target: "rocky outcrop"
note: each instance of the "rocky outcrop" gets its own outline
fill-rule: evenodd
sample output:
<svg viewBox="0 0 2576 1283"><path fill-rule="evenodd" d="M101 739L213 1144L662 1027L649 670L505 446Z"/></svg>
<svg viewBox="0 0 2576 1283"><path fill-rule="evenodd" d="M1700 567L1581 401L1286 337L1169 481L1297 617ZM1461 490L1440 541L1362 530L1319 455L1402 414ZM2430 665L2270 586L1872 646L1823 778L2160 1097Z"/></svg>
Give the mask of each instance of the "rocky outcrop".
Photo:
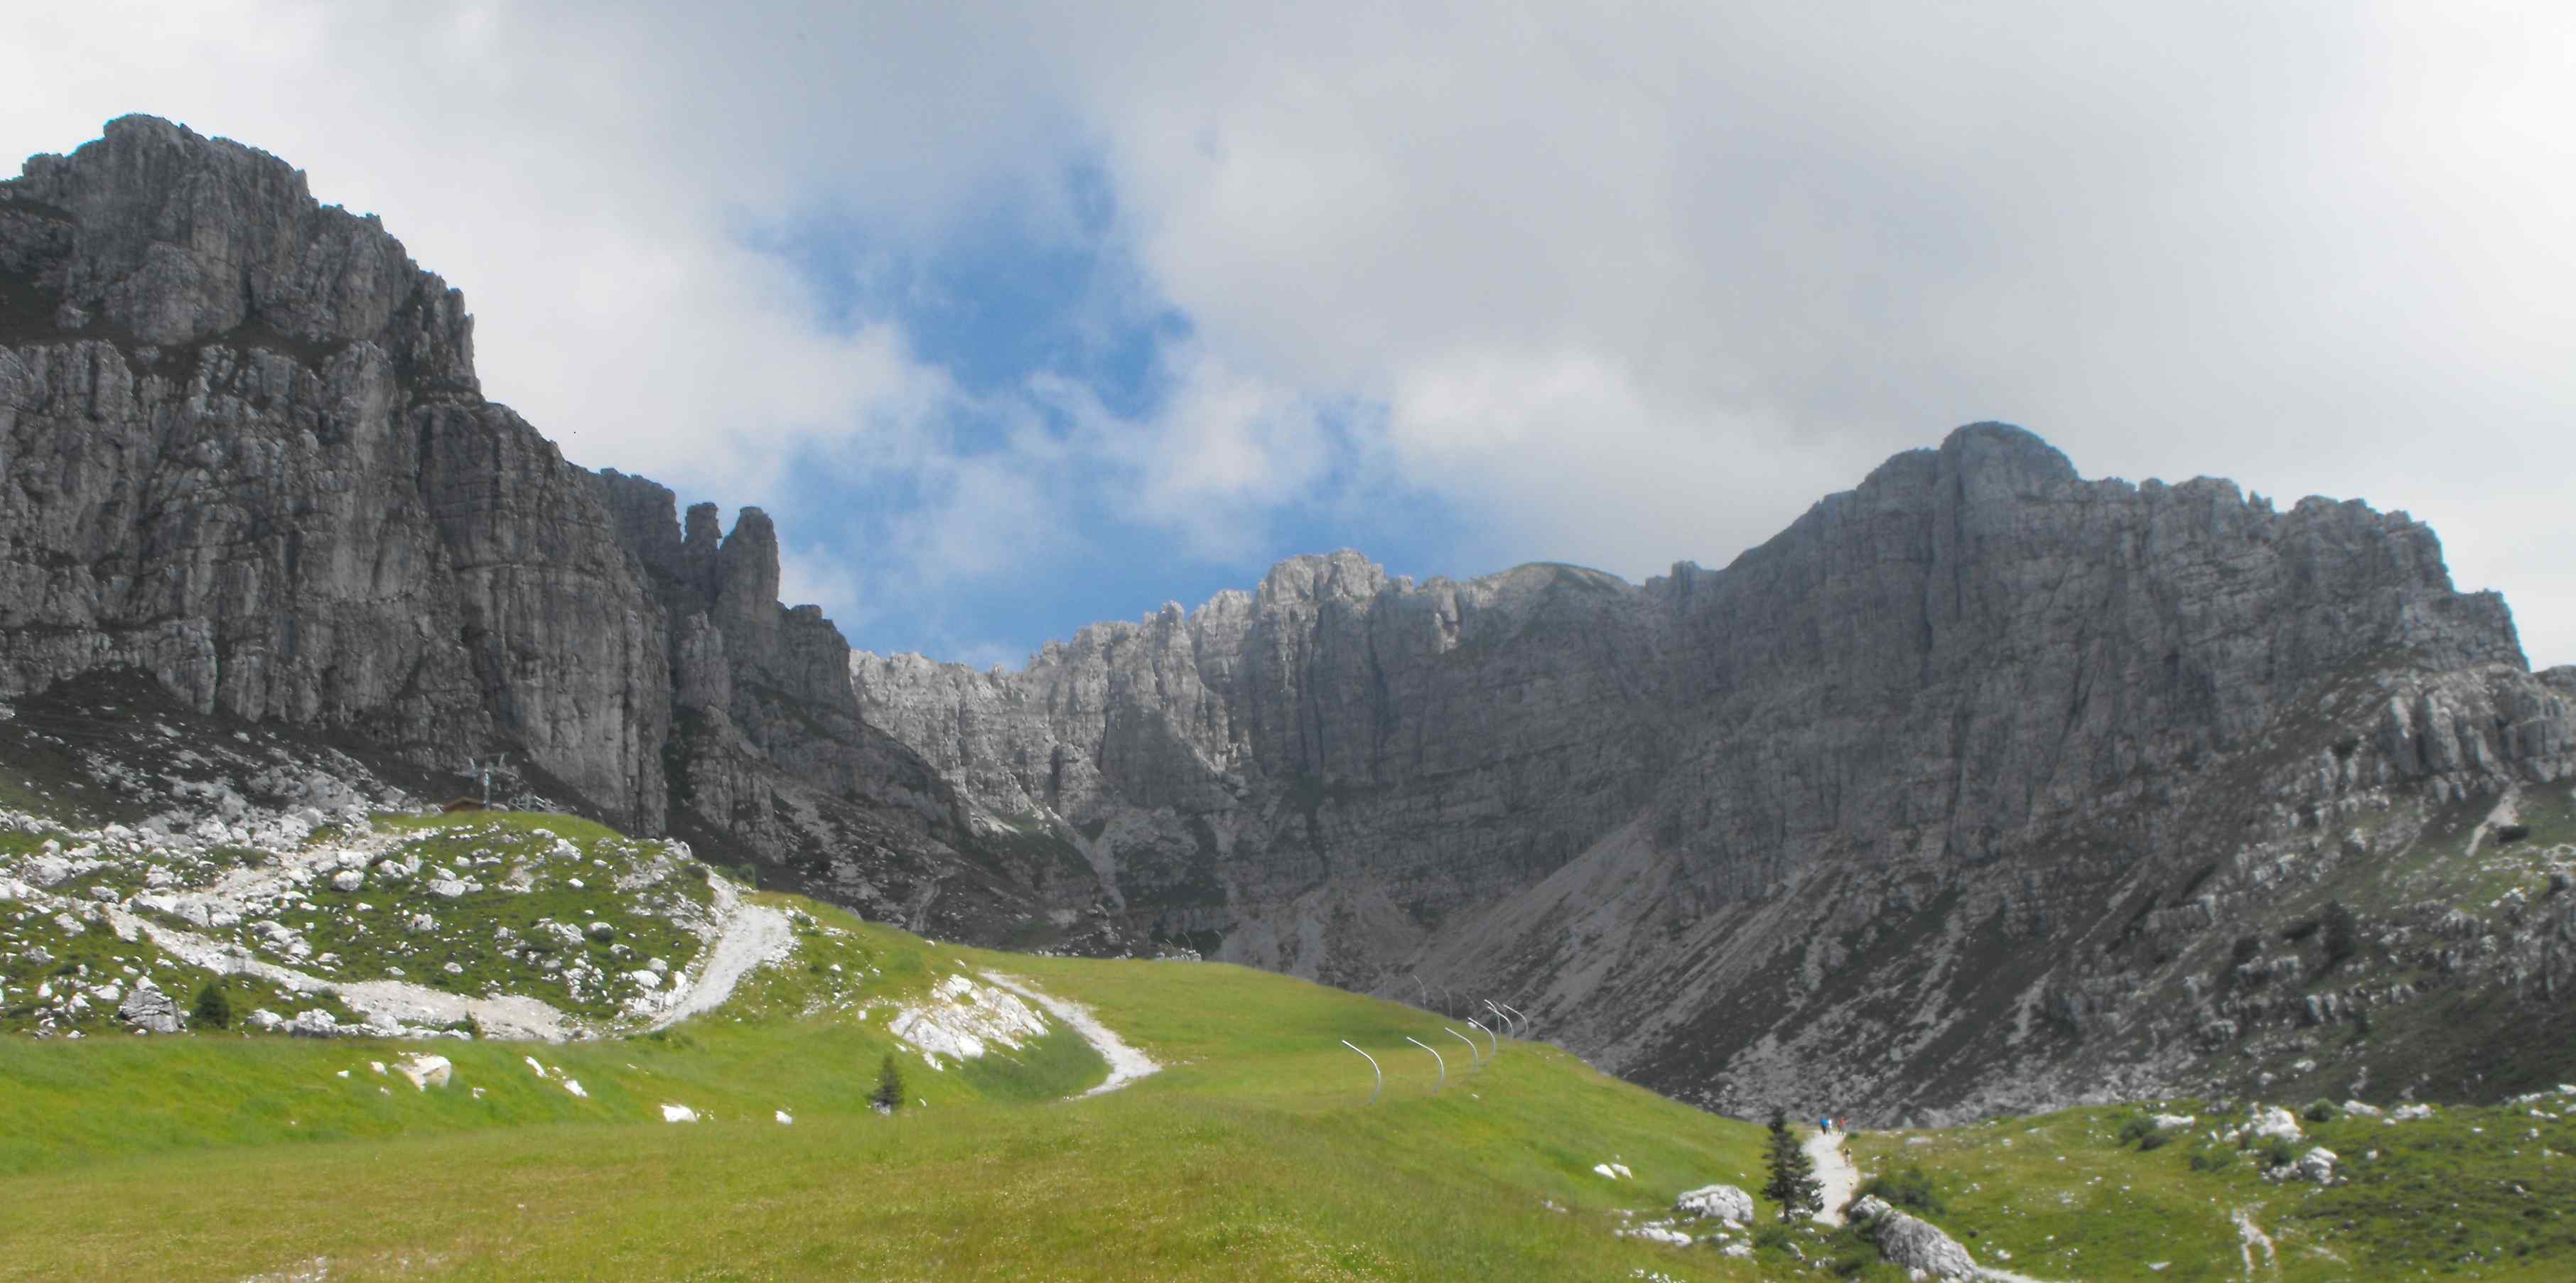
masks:
<svg viewBox="0 0 2576 1283"><path fill-rule="evenodd" d="M2225 482L2086 481L2061 454L2019 428L1983 423L1895 459L1721 571L1686 565L1641 586L1566 566L1532 566L1466 583L1396 579L1352 552L1283 562L1254 592L1081 632L1015 671L974 672L913 657L853 657L864 716L922 754L982 814L1060 834L1115 884L1130 931L1431 1005L1464 1007L1458 993L1509 998L1553 1036L1652 1084L1737 1110L1823 1099L1888 1109L2075 1094L2074 1077L2000 1089L2001 1069L2179 975L2267 906L2260 887L2313 884L2318 867L2281 854L2391 806L2409 815L2576 772L2567 678L2528 673L2501 599L2452 589L2432 532L2404 515L2312 498L2284 511ZM2168 1020L2225 1019L2225 994L2186 991L2147 1002Z"/></svg>
<svg viewBox="0 0 2576 1283"><path fill-rule="evenodd" d="M1755 1209L1751 1195L1739 1187L1723 1184L1714 1184L1687 1191L1678 1196L1675 1205L1675 1215L1689 1218L1716 1219L1748 1225L1754 1221Z"/></svg>
<svg viewBox="0 0 2576 1283"><path fill-rule="evenodd" d="M452 759L509 744L617 819L646 828L660 822L667 671L661 628L610 531L598 484L507 409L481 402L471 367L471 324L456 293L412 264L376 221L316 205L299 174L271 156L133 116L72 156L36 158L0 191L0 284L11 320L0 341L0 605L0 695L18 695L95 668L139 667L201 709L355 731L370 739Z"/></svg>
<svg viewBox="0 0 2576 1283"><path fill-rule="evenodd" d="M1864 1225L1883 1258L1899 1267L1936 1279L1976 1279L1984 1276L1967 1250L1935 1225L1890 1206L1885 1200L1872 1196L1855 1201L1850 1210L1851 1221Z"/></svg>
<svg viewBox="0 0 2576 1283"><path fill-rule="evenodd" d="M140 669L195 711L290 725L449 770L511 751L520 786L643 833L682 832L718 859L770 866L790 882L833 869L876 908L916 926L998 934L1035 913L1090 905L1097 888L1065 884L1056 852L969 860L945 787L907 750L862 725L847 675L848 645L816 608L780 606L777 536L759 509L744 509L726 534L710 504L679 518L672 493L644 479L578 469L517 414L482 399L472 365L472 323L457 292L416 266L377 220L315 203L302 175L273 156L147 117L125 117L69 156L38 156L0 190L0 572L0 700L101 670Z"/></svg>

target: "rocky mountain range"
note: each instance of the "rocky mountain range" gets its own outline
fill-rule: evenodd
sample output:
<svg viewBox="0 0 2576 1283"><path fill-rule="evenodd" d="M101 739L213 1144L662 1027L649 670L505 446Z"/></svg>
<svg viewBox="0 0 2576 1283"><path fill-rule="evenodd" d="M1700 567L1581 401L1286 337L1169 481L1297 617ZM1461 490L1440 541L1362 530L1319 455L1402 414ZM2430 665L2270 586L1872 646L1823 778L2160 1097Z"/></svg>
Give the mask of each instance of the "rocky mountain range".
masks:
<svg viewBox="0 0 2576 1283"><path fill-rule="evenodd" d="M757 508L732 523L649 480L574 467L526 421L481 397L463 301L370 218L318 205L286 162L152 118L126 117L71 155L34 157L0 197L0 700L24 702L107 672L138 672L187 713L306 736L464 788L466 759L514 754L517 787L916 929L981 942L1102 953L1192 950L1459 1012L1491 997L1606 1068L1702 1104L1932 1119L2085 1097L2236 1085L2341 1093L2358 1077L2486 1098L2564 1077L2576 927L2576 670L2530 671L2501 598L2453 589L2433 532L2402 514L2311 498L2285 509L2223 481L2093 481L2028 431L1978 423L1890 461L1721 570L1685 564L1642 585L1560 564L1416 583L1348 552L1283 561L1252 591L1084 630L1014 672L855 653L816 608L780 605L777 535Z"/></svg>

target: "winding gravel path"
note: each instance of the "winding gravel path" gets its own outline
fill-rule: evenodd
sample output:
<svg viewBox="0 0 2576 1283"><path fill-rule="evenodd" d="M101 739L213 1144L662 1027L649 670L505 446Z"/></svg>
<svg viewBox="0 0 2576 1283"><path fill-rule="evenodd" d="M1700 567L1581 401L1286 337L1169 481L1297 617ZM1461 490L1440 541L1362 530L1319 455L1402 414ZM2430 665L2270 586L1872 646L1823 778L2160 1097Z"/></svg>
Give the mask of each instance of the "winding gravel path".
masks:
<svg viewBox="0 0 2576 1283"><path fill-rule="evenodd" d="M1861 1178L1843 1147L1843 1133L1818 1131L1804 1142L1805 1150L1813 1162L1816 1176L1821 1187L1823 1209L1813 1219L1819 1224L1838 1226L1844 1224L1843 1207L1853 1200Z"/></svg>
<svg viewBox="0 0 2576 1283"><path fill-rule="evenodd" d="M334 995L363 1015L419 1025L448 1024L474 1017L490 1037L563 1043L573 1026L561 1012L539 999L524 996L468 997L397 980L349 981L325 978L259 959L238 943L220 943L199 934L149 921L117 906L108 906L106 916L121 939L149 938L155 945L183 962L221 974L252 976L297 993Z"/></svg>
<svg viewBox="0 0 2576 1283"><path fill-rule="evenodd" d="M1107 1080L1073 1098L1095 1096L1120 1089L1159 1070L1161 1066L1100 1023L1090 1010L1082 1005L1046 995L1021 979L989 971L983 973L985 980L1035 1003L1071 1027L1096 1049L1110 1065Z"/></svg>
<svg viewBox="0 0 2576 1283"><path fill-rule="evenodd" d="M720 883L718 911L723 923L716 939L703 951L683 993L654 1020L649 1029L663 1029L723 1004L732 994L744 976L762 963L789 955L794 943L790 922L783 912L763 906L742 904L730 885Z"/></svg>

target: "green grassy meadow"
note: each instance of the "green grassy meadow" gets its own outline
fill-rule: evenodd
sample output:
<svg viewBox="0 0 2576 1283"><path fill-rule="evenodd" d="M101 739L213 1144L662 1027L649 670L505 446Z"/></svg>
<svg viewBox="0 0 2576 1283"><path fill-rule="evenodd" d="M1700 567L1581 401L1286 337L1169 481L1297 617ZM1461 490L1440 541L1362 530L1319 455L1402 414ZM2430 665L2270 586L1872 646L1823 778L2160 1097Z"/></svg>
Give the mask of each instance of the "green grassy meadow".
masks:
<svg viewBox="0 0 2576 1283"><path fill-rule="evenodd" d="M1615 1237L1620 1207L1655 1213L1682 1189L1714 1181L1758 1185L1756 1129L1701 1113L1597 1073L1554 1047L1514 1043L1479 1070L1459 1047L1440 1093L1433 1059L1402 1036L1453 1044L1437 1016L1264 973L1218 964L1050 959L940 946L789 897L761 897L801 912L795 958L755 974L726 1006L663 1033L559 1046L443 1040L414 1045L221 1035L0 1042L0 1278L245 1278L327 1266L327 1278L593 1279L1626 1277L1640 1267L1678 1279L1756 1277L1748 1265ZM1106 1075L1098 1054L1068 1031L936 1073L903 1056L910 1108L886 1119L865 1106L890 1039L870 1001L920 993L947 974L990 967L1082 1003L1166 1068L1118 1093L1067 1101ZM423 1091L368 1066L428 1050L455 1062L452 1084ZM1368 1047L1388 1070L1384 1099L1368 1106L1369 1070L1343 1039ZM664 1124L664 1103L688 1104L705 1122ZM1615 1158L1637 1179L1612 1183L1590 1169Z"/></svg>
<svg viewBox="0 0 2576 1283"><path fill-rule="evenodd" d="M2293 1150L2322 1146L2338 1155L2339 1184L2264 1181L2262 1149L2209 1138L2243 1113L2220 1117L2199 1101L2166 1101L2153 1109L2195 1116L2199 1123L2150 1148L2120 1136L2123 1124L2147 1111L2129 1106L2079 1109L1941 1131L1863 1134L1851 1146L1864 1175L1923 1171L1943 1208L1931 1217L1984 1262L2053 1280L2216 1280L2252 1277L2318 1281L2422 1278L2542 1281L2576 1276L2576 1098L2556 1097L2532 1106L2440 1108L2433 1118L2396 1123L2334 1111L2326 1121L2299 1120L2306 1135ZM2272 1243L2268 1252L2239 1226L2240 1216Z"/></svg>
<svg viewBox="0 0 2576 1283"><path fill-rule="evenodd" d="M1512 1042L1481 1066L1435 1014L1221 963L1039 957L937 944L794 896L759 895L789 919L793 950L752 973L724 1005L672 1028L556 1045L448 1038L403 1042L219 1033L0 1039L0 1277L241 1280L1444 1279L1901 1279L1858 1232L1766 1229L1751 1260L1619 1236L1700 1184L1763 1185L1760 1127L1700 1112L1601 1074L1554 1046ZM2342 1157L2347 1184L2265 1182L2259 1155L2207 1135L2231 1122L2198 1102L2166 1102L2200 1124L2142 1147L2131 1107L2087 1109L1932 1132L1860 1134L1849 1147L1866 1176L1916 1171L1938 1205L1919 1209L1987 1263L2045 1280L2221 1280L2327 1280L2414 1277L2532 1280L2576 1278L2576 1098L2554 1097L2399 1124L2339 1115L2303 1125ZM1072 1029L934 1071L886 1026L948 977L990 971L1079 1003L1163 1068L1118 1092L1083 1097L1108 1068ZM612 914L600 873L643 879L651 852L563 816L485 816L390 822L432 862L530 858L560 835L583 849L533 890L558 918ZM101 931L52 940L60 962L161 970L184 996L184 967ZM421 1052L448 1057L453 1081L424 1090L379 1068ZM903 1067L908 1107L887 1118L868 1106L889 1051ZM512 925L465 902L438 909L464 932ZM663 873L639 889L703 896L703 877ZM1387 1082L1373 1105L1369 1067L1343 1041L1376 1055ZM408 886L364 890L411 910ZM669 1104L695 1111L696 1124L663 1122ZM1603 1162L1626 1164L1633 1181L1597 1175Z"/></svg>

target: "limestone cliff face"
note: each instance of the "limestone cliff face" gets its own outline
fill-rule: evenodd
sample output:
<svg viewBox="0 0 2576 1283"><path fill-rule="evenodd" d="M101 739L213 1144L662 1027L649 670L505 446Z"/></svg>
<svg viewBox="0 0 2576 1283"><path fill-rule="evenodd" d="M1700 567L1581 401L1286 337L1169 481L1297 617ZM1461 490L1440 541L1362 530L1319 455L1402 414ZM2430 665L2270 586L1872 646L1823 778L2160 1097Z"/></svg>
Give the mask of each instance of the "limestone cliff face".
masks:
<svg viewBox="0 0 2576 1283"><path fill-rule="evenodd" d="M1284 562L1253 594L1085 631L1016 672L975 673L910 657L853 657L864 715L919 751L983 811L1055 827L1116 884L1133 930L1415 1001L1442 985L1505 997L1615 1068L1710 1102L1755 1109L1832 1082L1844 1101L1891 1111L2064 1097L2075 1079L2033 1074L2027 1097L1989 1096L2008 1063L2097 1075L2110 1035L2135 1036L2125 1066L2223 1015L2184 973L2293 896L2255 876L2290 842L2331 850L2286 884L2300 894L2334 885L2350 817L2432 809L2576 775L2566 677L2528 673L2501 599L2453 591L2432 532L2402 515L2313 498L2283 512L2225 482L2091 482L2029 432L1977 424L1889 463L1721 571L1686 565L1641 587L1571 567L1533 566L1469 583L1396 581L1353 553ZM2104 947L2190 884L2211 906L2192 937L2136 959ZM2034 1060L2022 1045L2032 1023L2073 1031L2158 984L2176 991ZM1902 1083L1864 1069L1837 1083L1855 1037L1908 1067ZM2382 855L2408 849L2388 824Z"/></svg>
<svg viewBox="0 0 2576 1283"><path fill-rule="evenodd" d="M0 192L0 472L0 692L20 693L95 667L139 666L205 709L353 729L445 757L516 744L543 770L626 823L659 823L667 672L661 627L614 540L597 483L506 409L481 401L471 367L471 324L456 293L412 264L375 222L314 204L300 175L272 157L145 118L126 118L72 157L38 157Z"/></svg>
<svg viewBox="0 0 2576 1283"><path fill-rule="evenodd" d="M746 508L726 534L710 504L679 517L672 492L646 480L576 468L519 415L481 398L462 297L416 266L378 222L314 203L302 175L275 157L150 118L127 117L69 156L38 156L0 191L0 696L3 700L98 670L141 669L198 710L319 730L453 771L469 756L516 750L531 788L643 832L680 831L716 858L760 864L791 883L837 872L839 890L911 925L998 934L1036 913L1087 908L1098 889L1065 883L1054 852L967 859L953 795L909 751L863 726L847 675L848 645L815 608L780 606L777 538L766 515Z"/></svg>

